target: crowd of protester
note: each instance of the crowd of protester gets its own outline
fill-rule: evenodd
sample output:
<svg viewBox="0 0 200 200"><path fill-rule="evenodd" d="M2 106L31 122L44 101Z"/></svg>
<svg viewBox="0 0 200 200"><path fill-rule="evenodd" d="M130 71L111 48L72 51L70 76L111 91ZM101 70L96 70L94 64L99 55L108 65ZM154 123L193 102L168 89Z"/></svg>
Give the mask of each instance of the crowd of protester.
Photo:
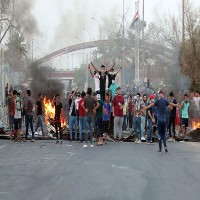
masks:
<svg viewBox="0 0 200 200"><path fill-rule="evenodd" d="M68 99L64 103L68 104L68 109L63 112L63 103L60 98L59 93L55 95L52 101L52 105L55 109L54 123L57 143L62 143L63 129L61 126L61 115L67 116L67 122L69 129L70 141L76 140L82 143L84 138L83 148L88 147L88 142L93 148L93 137L95 132L96 144L98 146L108 143L108 134L113 136L114 141L123 141L123 133L127 131L136 135L135 143L139 144L143 142L149 144L153 143L153 135L157 130L157 135L159 142L159 152L162 152L162 141L166 152L168 152L166 141L166 135L169 141L175 141L177 134L186 134L188 128L191 124L193 120L200 119L200 97L199 92L175 94L172 92L167 92L160 89L156 92L150 89L150 83L149 78L146 84L145 90L141 92L140 88L134 87L134 91L125 91L117 83L115 79L122 67L120 67L115 73L114 70L115 63L108 71L103 64L100 71L91 63L88 67L95 84L95 92L89 87L86 92L78 92L78 88L71 92ZM21 93L6 85L6 95L8 107L9 127L12 132L10 138L16 141L21 140L21 124L24 123L26 127L25 142L28 137L29 124L32 135L32 140L34 143L34 134L40 125L43 136L45 134L43 120L44 115L43 98L41 93L38 94L38 99L36 102L31 96L31 91L27 89L27 94L20 98ZM36 126L34 130L33 124L34 118L37 122ZM113 124L110 123L113 118Z"/></svg>

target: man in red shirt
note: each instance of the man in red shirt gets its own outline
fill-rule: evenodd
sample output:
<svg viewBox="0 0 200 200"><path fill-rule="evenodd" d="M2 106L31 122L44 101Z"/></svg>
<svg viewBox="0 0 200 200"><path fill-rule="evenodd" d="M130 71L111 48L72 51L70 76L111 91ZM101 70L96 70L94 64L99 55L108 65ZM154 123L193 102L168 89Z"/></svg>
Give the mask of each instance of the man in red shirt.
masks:
<svg viewBox="0 0 200 200"><path fill-rule="evenodd" d="M85 112L84 106L84 102L86 95L87 94L83 91L81 95L82 98L81 99L79 102L79 143L83 142L82 141L82 134L83 130L85 130L86 123ZM83 102L83 105L82 104Z"/></svg>
<svg viewBox="0 0 200 200"><path fill-rule="evenodd" d="M119 86L117 89L117 94L114 98L112 103L112 107L114 120L114 138L115 140L118 135L119 139L120 141L121 139L122 133L123 117L123 111L124 99L122 95L121 94L121 89Z"/></svg>

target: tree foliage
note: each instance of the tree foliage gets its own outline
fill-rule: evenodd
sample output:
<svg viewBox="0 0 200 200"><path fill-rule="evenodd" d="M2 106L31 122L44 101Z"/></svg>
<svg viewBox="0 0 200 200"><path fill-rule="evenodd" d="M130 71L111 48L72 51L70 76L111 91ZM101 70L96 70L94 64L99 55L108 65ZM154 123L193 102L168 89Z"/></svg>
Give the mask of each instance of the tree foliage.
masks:
<svg viewBox="0 0 200 200"><path fill-rule="evenodd" d="M26 45L24 36L22 34L14 32L8 39L6 45L7 49L5 53L5 60L14 70L19 71L23 71L27 57L28 50L27 49L27 45Z"/></svg>

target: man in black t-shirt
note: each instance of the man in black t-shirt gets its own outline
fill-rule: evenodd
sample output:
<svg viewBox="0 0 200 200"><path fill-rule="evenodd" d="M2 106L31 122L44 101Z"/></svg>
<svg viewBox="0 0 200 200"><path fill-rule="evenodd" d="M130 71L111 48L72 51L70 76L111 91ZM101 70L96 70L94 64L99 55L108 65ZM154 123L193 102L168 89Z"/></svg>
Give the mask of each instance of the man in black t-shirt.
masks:
<svg viewBox="0 0 200 200"><path fill-rule="evenodd" d="M170 113L169 121L168 128L169 126L169 131L170 141L176 142L175 141L175 136L176 134L175 127L176 111L176 107L173 106ZM171 91L169 95L170 97L170 101L175 104L177 104L177 102L175 98L174 97L174 93L172 92ZM172 139L171 128L171 127L172 125L173 137Z"/></svg>
<svg viewBox="0 0 200 200"><path fill-rule="evenodd" d="M63 109L62 104L60 101L59 95L57 95L59 94L55 95L54 99L53 97L52 106L56 107L55 108L55 115L54 119L56 132L57 143L59 143L58 136L58 129L59 127L60 139L60 143L62 143L62 134L61 119L61 114L63 113Z"/></svg>
<svg viewBox="0 0 200 200"><path fill-rule="evenodd" d="M35 129L35 133L36 132L40 125L42 133L43 137L44 135L43 120L43 101L42 103L43 97L41 93L38 94L38 99L36 103L36 108L35 106L36 110L36 113L35 111L37 118L37 124Z"/></svg>
<svg viewBox="0 0 200 200"><path fill-rule="evenodd" d="M115 64L112 66L110 70L106 70L106 67L103 65L101 65L101 71L100 71L94 66L92 62L91 63L91 64L96 72L97 71L98 71L100 79L100 92L101 98L104 102L106 88L108 88L108 82L106 87L106 79L109 72L113 69Z"/></svg>

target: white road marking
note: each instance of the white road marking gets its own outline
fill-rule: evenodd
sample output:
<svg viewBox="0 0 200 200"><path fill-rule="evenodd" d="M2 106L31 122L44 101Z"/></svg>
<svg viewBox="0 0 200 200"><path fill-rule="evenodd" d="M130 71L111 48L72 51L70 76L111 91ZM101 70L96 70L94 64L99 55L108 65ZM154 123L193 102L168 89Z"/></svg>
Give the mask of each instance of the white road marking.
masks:
<svg viewBox="0 0 200 200"><path fill-rule="evenodd" d="M0 194L8 194L8 192L0 192Z"/></svg>
<svg viewBox="0 0 200 200"><path fill-rule="evenodd" d="M122 169L128 169L128 167L122 166L118 166L112 165L113 168Z"/></svg>
<svg viewBox="0 0 200 200"><path fill-rule="evenodd" d="M1 147L0 145L0 149L1 149L7 146L8 145L2 145Z"/></svg>

